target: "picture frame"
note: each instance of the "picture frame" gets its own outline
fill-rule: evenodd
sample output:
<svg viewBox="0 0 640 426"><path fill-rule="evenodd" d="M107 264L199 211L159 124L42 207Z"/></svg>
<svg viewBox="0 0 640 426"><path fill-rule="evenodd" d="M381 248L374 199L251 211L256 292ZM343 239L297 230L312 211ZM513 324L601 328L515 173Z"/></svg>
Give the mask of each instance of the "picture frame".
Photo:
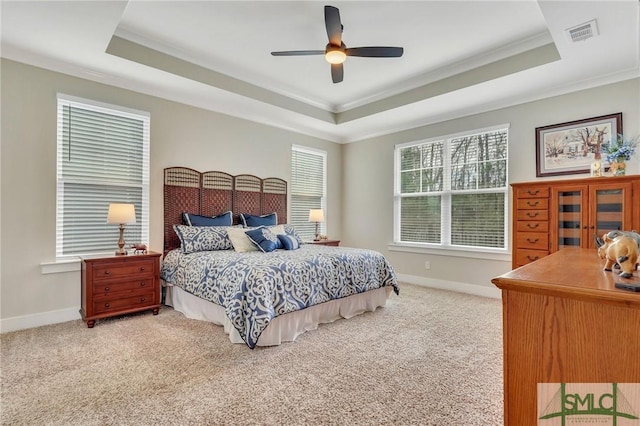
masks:
<svg viewBox="0 0 640 426"><path fill-rule="evenodd" d="M611 142L612 138L616 138L618 134L622 134L622 112L540 127L535 128L536 138L536 176L541 177L561 175L590 173L590 165L594 162L597 152L601 153L603 145ZM600 160L605 164L604 154Z"/></svg>

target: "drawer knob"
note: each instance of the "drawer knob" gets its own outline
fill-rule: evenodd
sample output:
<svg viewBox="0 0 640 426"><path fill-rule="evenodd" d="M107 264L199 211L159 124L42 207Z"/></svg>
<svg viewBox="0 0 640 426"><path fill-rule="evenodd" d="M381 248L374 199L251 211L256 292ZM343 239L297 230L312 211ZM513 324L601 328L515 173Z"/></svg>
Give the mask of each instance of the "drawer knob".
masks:
<svg viewBox="0 0 640 426"><path fill-rule="evenodd" d="M110 287L105 287L104 291L105 289L105 292L109 292L110 291Z"/></svg>
<svg viewBox="0 0 640 426"><path fill-rule="evenodd" d="M531 261L534 261L539 259L539 256L536 256L532 257L529 255L527 255L527 259Z"/></svg>
<svg viewBox="0 0 640 426"><path fill-rule="evenodd" d="M145 271L145 267L140 267L140 271L143 272Z"/></svg>
<svg viewBox="0 0 640 426"><path fill-rule="evenodd" d="M105 303L105 307L108 308L110 307L110 303Z"/></svg>
<svg viewBox="0 0 640 426"><path fill-rule="evenodd" d="M539 192L539 190L531 191L533 190L529 190L527 191L529 195L537 195Z"/></svg>
<svg viewBox="0 0 640 426"><path fill-rule="evenodd" d="M140 300L141 302L145 302L146 300L146 298L145 297L141 297Z"/></svg>
<svg viewBox="0 0 640 426"><path fill-rule="evenodd" d="M532 225L531 223L527 223L527 227L531 229L536 229L539 225L540 224L536 223Z"/></svg>
<svg viewBox="0 0 640 426"><path fill-rule="evenodd" d="M144 282L140 282L140 286L143 287L146 285L146 282L142 281Z"/></svg>
<svg viewBox="0 0 640 426"><path fill-rule="evenodd" d="M109 270L105 270L104 274L107 275L111 274L110 273L110 271Z"/></svg>
<svg viewBox="0 0 640 426"><path fill-rule="evenodd" d="M539 201L531 202L529 201L528 200L527 205L532 206L530 207L537 206L539 203Z"/></svg>
<svg viewBox="0 0 640 426"><path fill-rule="evenodd" d="M527 212L527 216L531 218L537 217L539 213L537 212Z"/></svg>
<svg viewBox="0 0 640 426"><path fill-rule="evenodd" d="M532 240L529 238L527 238L527 242L532 243L537 243L539 240L539 238L537 238L533 240Z"/></svg>

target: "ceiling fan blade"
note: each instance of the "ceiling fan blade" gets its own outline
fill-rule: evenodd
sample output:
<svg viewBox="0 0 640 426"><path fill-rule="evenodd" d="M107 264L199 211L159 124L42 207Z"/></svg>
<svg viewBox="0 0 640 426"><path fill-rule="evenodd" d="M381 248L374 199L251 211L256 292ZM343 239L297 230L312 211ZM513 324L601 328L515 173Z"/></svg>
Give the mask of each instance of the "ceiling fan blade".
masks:
<svg viewBox="0 0 640 426"><path fill-rule="evenodd" d="M340 18L339 10L335 7L331 6L325 6L325 24L329 41L329 43L333 45L338 47L342 45L342 26Z"/></svg>
<svg viewBox="0 0 640 426"><path fill-rule="evenodd" d="M294 56L315 55L324 55L326 51L322 50L304 50L300 51L281 51L271 52L271 55L276 56Z"/></svg>
<svg viewBox="0 0 640 426"><path fill-rule="evenodd" d="M345 52L347 56L366 57L401 57L403 54L403 47L392 47L372 46L370 47L363 47L347 48Z"/></svg>
<svg viewBox="0 0 640 426"><path fill-rule="evenodd" d="M343 64L331 64L331 72L333 83L338 83L343 81Z"/></svg>

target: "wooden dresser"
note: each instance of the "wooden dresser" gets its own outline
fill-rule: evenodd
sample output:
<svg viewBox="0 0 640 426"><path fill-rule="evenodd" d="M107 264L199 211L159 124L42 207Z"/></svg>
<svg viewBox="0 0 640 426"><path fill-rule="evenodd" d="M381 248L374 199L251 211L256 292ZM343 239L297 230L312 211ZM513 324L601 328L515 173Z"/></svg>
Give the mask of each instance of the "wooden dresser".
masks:
<svg viewBox="0 0 640 426"><path fill-rule="evenodd" d="M594 248L594 234L600 236L612 230L640 230L640 174L630 176L590 178L554 181L539 181L512 184L513 192L513 224L512 265L514 269L539 259L564 247Z"/></svg>
<svg viewBox="0 0 640 426"><path fill-rule="evenodd" d="M550 255L493 279L493 283L502 290L504 355L504 401L505 425L517 426L538 425L537 383L640 383L640 293L616 289L613 283L620 281L640 283L640 271L635 271L633 279L624 280L612 272L603 272L604 261L598 258L596 249L564 248Z"/></svg>
<svg viewBox="0 0 640 426"><path fill-rule="evenodd" d="M153 310L154 315L158 314L160 307L160 282L159 278L160 262L160 253L149 252L148 254L132 254L124 256L113 256L97 258L83 258L82 263L81 302L80 314L89 328L93 327L97 319L147 310Z"/></svg>

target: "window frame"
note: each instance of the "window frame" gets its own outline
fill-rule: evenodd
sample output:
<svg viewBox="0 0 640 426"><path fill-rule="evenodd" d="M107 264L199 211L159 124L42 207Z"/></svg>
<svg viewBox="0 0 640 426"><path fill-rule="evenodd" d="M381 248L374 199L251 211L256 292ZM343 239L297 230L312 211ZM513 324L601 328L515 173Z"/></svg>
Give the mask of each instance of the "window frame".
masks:
<svg viewBox="0 0 640 426"><path fill-rule="evenodd" d="M142 144L142 176L140 186L126 185L128 187L139 187L141 191L141 211L135 211L140 223L140 241L135 241L135 243L149 244L149 233L150 187L149 183L150 177L150 112L143 111L61 93L57 93L56 106L57 131L56 138L56 238L55 243L56 263L65 262L85 256L113 255L117 247L117 227L109 225L115 229L114 233L115 237L112 251L91 251L84 253L63 254L64 222L64 193L63 186L65 182L63 175L64 130L63 128L64 120L61 114L66 105L73 107L80 108L96 112L110 114L142 121L143 125ZM66 182L88 183L81 179L74 180L67 179ZM104 215L106 224L107 209L105 209ZM106 181L101 182L105 184L113 183Z"/></svg>
<svg viewBox="0 0 640 426"><path fill-rule="evenodd" d="M389 250L435 254L440 254L501 260L510 260L511 247L510 238L510 206L508 173L509 163L509 124L499 125L459 132L395 145L394 150L394 172L393 241L389 246ZM452 168L451 159L451 141L455 139L493 132L505 130L507 134L507 140L505 150L506 169L505 184L503 188L487 188L468 190L451 190L450 177ZM451 244L451 229L452 225L451 216L451 202L453 194L462 194L464 193L478 194L485 193L504 193L504 221L503 225L504 247L500 248L456 245ZM438 142L443 142L443 191L438 191L401 194L401 150L408 147L424 145ZM436 243L401 241L401 203L403 198L438 194L442 196L441 208L440 212L442 219L440 224L441 242Z"/></svg>

